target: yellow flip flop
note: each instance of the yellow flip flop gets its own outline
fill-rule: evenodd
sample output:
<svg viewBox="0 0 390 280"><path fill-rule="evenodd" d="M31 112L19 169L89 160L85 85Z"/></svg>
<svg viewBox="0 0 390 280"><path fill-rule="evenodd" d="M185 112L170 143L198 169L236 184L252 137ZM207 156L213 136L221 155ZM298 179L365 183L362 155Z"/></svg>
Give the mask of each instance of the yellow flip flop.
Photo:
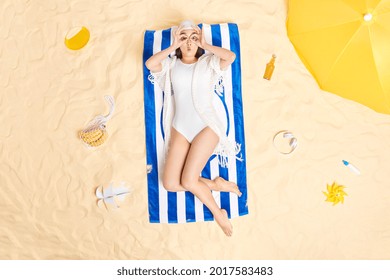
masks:
<svg viewBox="0 0 390 280"><path fill-rule="evenodd" d="M88 42L90 37L90 33L89 31L86 27L82 26L83 27L75 27L68 31L65 38L65 44L69 49L74 50L78 50L84 47Z"/></svg>

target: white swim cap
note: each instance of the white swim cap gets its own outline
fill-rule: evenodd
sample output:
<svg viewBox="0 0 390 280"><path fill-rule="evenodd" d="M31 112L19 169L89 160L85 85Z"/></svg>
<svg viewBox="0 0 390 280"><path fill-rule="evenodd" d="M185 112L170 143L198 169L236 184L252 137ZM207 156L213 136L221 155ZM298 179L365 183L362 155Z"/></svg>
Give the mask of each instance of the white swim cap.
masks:
<svg viewBox="0 0 390 280"><path fill-rule="evenodd" d="M183 30L195 29L193 28L194 24L191 20L186 20L182 22L181 23L179 27L179 28L183 28Z"/></svg>

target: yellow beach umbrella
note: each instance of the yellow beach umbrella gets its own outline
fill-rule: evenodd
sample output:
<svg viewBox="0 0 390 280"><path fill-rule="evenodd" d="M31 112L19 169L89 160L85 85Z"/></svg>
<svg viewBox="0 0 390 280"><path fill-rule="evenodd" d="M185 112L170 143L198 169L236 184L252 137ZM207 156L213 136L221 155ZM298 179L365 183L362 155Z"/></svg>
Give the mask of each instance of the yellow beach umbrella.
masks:
<svg viewBox="0 0 390 280"><path fill-rule="evenodd" d="M382 113L390 114L390 0L289 0L289 7L287 25L288 35L301 59L323 89L349 99L354 100Z"/></svg>

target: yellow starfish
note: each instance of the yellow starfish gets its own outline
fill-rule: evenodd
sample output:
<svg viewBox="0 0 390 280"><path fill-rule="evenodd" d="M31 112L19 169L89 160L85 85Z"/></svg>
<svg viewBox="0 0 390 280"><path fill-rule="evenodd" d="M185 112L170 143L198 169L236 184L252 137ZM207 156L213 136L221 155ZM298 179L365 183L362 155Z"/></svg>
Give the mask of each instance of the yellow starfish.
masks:
<svg viewBox="0 0 390 280"><path fill-rule="evenodd" d="M328 198L324 201L331 202L333 202L333 206L340 202L343 203L344 201L344 196L347 196L347 193L343 191L345 187L341 185L338 185L335 181L331 186L327 184L327 189L328 193L327 193L323 191L324 195Z"/></svg>

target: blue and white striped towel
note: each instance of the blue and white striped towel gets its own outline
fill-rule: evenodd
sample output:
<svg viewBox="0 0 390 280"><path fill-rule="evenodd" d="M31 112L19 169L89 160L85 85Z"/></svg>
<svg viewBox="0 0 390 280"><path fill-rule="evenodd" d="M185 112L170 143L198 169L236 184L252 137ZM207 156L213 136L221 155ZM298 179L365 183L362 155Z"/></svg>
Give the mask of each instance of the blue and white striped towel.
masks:
<svg viewBox="0 0 390 280"><path fill-rule="evenodd" d="M148 194L149 222L154 223L180 223L202 221L212 221L213 217L209 209L205 206L190 192L167 192L164 188L159 173L162 169L163 159L163 146L164 138L161 121L163 100L163 93L157 84L152 84L148 79L150 72L145 65L146 60L154 54L169 47L173 38L171 38L171 29L155 31L146 31L144 38L144 51L143 55L144 75L144 97L147 164L152 167L148 175ZM206 25L204 23L202 27L207 42L233 51L236 55L236 60L227 71L224 81L224 91L222 96L217 95L223 107L219 106L224 112L227 130L226 132L228 137L241 145L241 152L239 156L244 160L237 160L224 169L218 165L218 159L214 154L209 160L202 172L203 177L213 179L218 176L237 183L242 194L241 198L231 193L213 191L213 195L218 205L227 211L230 218L248 214L247 199L246 164L244 129L241 84L241 76L239 34L237 25L232 23Z"/></svg>

